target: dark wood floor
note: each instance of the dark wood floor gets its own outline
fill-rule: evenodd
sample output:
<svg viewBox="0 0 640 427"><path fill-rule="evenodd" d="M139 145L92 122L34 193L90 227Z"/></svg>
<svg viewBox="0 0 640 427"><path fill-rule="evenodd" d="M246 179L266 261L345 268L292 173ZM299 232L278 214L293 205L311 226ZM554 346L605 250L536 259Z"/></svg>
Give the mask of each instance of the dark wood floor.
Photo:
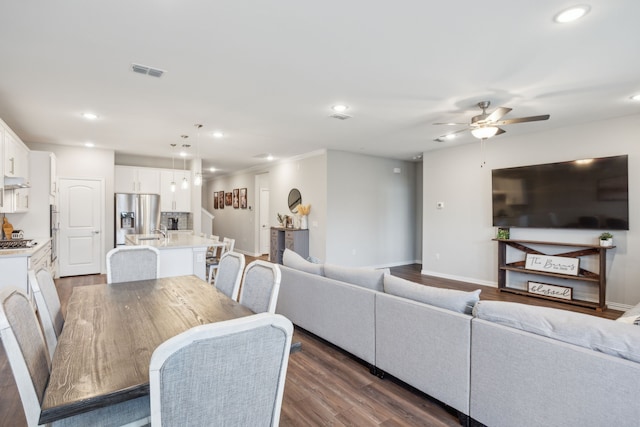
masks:
<svg viewBox="0 0 640 427"><path fill-rule="evenodd" d="M370 374L367 367L344 352L304 331L296 329L293 339L302 343L302 351L291 354L287 377L281 417L282 426L450 426L459 425L455 412L423 394L390 378L381 379ZM500 300L555 307L610 318L617 318L622 313L612 310L597 313L593 310L560 303L511 294L499 293L496 288L420 275L421 264L391 268L393 275L426 285L463 290L482 289L481 300ZM23 427L26 423L18 392L3 347L0 347L0 426ZM94 275L57 279L56 284L61 301L62 311L66 314L66 304L74 287L107 282L105 275Z"/></svg>

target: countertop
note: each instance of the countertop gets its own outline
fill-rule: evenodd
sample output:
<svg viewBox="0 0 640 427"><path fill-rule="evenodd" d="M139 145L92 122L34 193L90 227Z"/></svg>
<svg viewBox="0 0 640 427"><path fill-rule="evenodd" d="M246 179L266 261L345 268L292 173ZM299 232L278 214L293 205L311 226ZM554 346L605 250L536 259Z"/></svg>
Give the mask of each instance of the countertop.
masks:
<svg viewBox="0 0 640 427"><path fill-rule="evenodd" d="M191 248L202 247L208 247L213 245L213 241L210 239L186 233L169 233L165 239L160 234L126 235L126 241L127 245L146 245L154 247L161 250L166 249Z"/></svg>
<svg viewBox="0 0 640 427"><path fill-rule="evenodd" d="M50 236L45 238L36 238L30 239L35 244L30 247L26 248L14 249L0 249L0 257L29 257L36 253L39 250L46 246L50 240Z"/></svg>

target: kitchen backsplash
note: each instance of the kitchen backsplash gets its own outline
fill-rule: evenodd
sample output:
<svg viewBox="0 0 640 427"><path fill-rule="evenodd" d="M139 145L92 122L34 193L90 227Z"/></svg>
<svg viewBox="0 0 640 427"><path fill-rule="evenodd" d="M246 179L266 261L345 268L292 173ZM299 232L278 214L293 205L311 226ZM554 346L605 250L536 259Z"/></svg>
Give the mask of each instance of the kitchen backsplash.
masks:
<svg viewBox="0 0 640 427"><path fill-rule="evenodd" d="M175 228L172 227L174 221L171 219L177 219L178 225L178 230L193 230L193 222L191 213L161 212L161 226L165 227L170 230Z"/></svg>

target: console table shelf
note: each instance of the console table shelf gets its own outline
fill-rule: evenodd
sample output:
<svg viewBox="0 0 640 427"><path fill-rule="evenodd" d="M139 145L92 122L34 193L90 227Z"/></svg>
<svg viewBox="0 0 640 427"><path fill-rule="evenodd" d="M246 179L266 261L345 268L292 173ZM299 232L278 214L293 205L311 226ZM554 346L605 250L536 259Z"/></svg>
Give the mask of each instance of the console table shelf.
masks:
<svg viewBox="0 0 640 427"><path fill-rule="evenodd" d="M597 245L525 240L499 239L492 239L498 242L498 291L511 293L567 303L579 306L594 308L598 311L606 310L606 251L616 246L606 247ZM509 287L506 282L508 271L526 274L552 277L594 284L598 284L598 302L575 299L567 300L550 296L542 295L525 290ZM573 275L527 269L526 266L526 254L549 255L576 258L587 256L597 256L599 268L597 273L579 267L578 275ZM558 254L546 254L530 246L547 246L573 248L580 248L580 249ZM511 247L524 253L525 259L513 262L507 262L507 247Z"/></svg>

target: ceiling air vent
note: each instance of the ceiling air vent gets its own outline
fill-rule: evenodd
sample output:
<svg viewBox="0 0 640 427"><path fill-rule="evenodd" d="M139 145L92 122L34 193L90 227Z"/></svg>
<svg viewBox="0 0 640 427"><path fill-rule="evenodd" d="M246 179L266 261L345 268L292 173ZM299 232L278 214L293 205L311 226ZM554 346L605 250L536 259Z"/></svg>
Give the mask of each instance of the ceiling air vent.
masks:
<svg viewBox="0 0 640 427"><path fill-rule="evenodd" d="M345 120L351 118L352 116L343 113L339 113L337 112L332 114L328 117L341 120Z"/></svg>
<svg viewBox="0 0 640 427"><path fill-rule="evenodd" d="M143 74L155 77L161 77L164 73L166 71L147 66L133 63L131 66L132 71L136 73Z"/></svg>

